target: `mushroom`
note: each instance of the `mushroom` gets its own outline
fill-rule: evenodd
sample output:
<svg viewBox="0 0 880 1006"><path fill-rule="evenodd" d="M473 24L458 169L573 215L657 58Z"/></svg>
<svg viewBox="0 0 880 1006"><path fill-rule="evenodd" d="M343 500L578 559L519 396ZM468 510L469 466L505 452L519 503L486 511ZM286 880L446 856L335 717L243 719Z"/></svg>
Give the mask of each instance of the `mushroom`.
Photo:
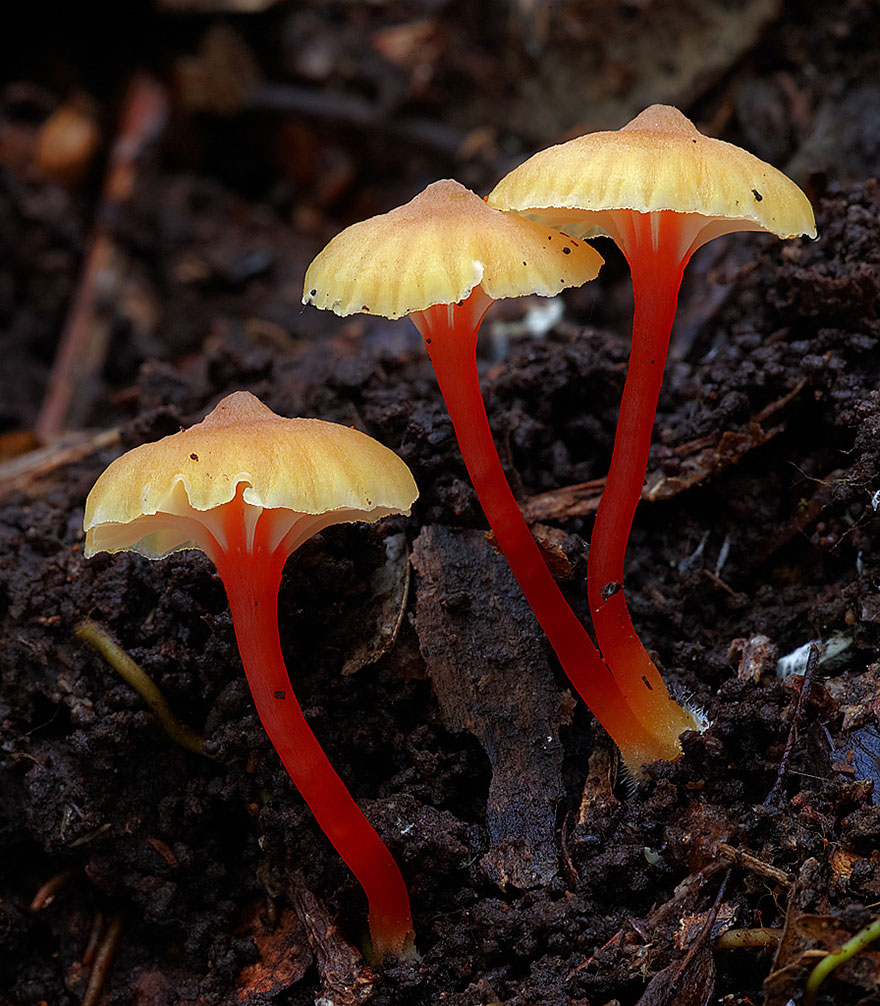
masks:
<svg viewBox="0 0 880 1006"><path fill-rule="evenodd" d="M418 493L409 469L394 453L358 430L314 419L280 418L248 392L237 392L223 399L201 423L156 442L138 447L114 461L97 480L84 507L85 555L132 550L154 560L182 549L202 549L213 562L226 588L241 658L261 722L292 779L330 841L358 879L368 898L370 931L376 954L412 952L413 934L408 895L398 867L332 767L303 716L293 692L281 651L277 619L277 601L282 571L288 556L314 533L339 522L376 521L390 514L407 514Z"/></svg>
<svg viewBox="0 0 880 1006"><path fill-rule="evenodd" d="M510 489L498 457L480 393L476 356L477 335L483 318L495 299L537 294L551 297L564 288L581 284L597 275L603 259L585 244L512 214L499 213L456 181L436 181L408 203L385 214L355 224L338 234L311 263L305 278L303 302L345 316L361 312L396 319L409 315L424 339L473 486L498 543L571 682L621 750L626 763L635 768L654 757L652 740L632 715L582 623L572 611L548 569Z"/></svg>
<svg viewBox="0 0 880 1006"><path fill-rule="evenodd" d="M609 473L594 525L588 563L588 594L599 646L632 709L663 736L666 751L678 751L678 734L696 725L694 717L670 700L666 686L633 629L623 590L625 550L644 480L656 407L683 270L695 250L711 239L735 231L767 231L783 238L816 234L812 207L803 192L781 172L736 146L702 135L678 109L654 104L620 130L588 134L537 153L505 177L488 197L489 204L505 211L513 211L578 237L609 236L620 246L630 266L635 302L632 348Z"/></svg>

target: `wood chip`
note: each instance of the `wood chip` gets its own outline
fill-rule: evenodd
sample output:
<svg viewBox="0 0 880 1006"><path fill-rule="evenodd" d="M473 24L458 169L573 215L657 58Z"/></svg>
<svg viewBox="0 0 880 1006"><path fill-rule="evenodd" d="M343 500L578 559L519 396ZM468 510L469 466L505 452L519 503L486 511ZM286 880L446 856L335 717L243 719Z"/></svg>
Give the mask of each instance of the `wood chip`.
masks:
<svg viewBox="0 0 880 1006"><path fill-rule="evenodd" d="M305 928L294 912L288 910L281 913L276 925L270 928L263 919L265 904L259 901L249 908L244 929L238 934L251 936L260 955L259 961L246 967L240 972L236 992L236 1001L241 1004L257 1004L266 1002L284 992L300 981L313 963L313 955L308 942Z"/></svg>
<svg viewBox="0 0 880 1006"><path fill-rule="evenodd" d="M571 707L554 681L545 653L545 639L504 558L495 554L482 532L430 526L423 529L414 546L412 559L417 575L417 634L446 726L453 731L467 730L479 739L493 768L488 801L488 824L491 847L482 864L489 877L503 889L508 884L524 889L546 884L558 870L555 805L562 795L560 726L570 719Z"/></svg>
<svg viewBox="0 0 880 1006"><path fill-rule="evenodd" d="M321 1006L357 1006L369 999L376 976L364 963L356 949L344 940L327 908L300 880L289 893L298 918L305 928L321 980L321 992L315 1002Z"/></svg>

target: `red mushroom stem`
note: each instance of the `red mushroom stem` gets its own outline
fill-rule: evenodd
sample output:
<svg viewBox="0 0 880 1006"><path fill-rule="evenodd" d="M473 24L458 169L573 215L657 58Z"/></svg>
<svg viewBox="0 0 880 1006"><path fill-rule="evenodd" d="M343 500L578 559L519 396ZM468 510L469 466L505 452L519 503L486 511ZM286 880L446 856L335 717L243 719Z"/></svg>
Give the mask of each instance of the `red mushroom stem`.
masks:
<svg viewBox="0 0 880 1006"><path fill-rule="evenodd" d="M480 391L476 358L478 328L493 301L479 286L460 304L442 304L410 315L424 339L469 474L482 507L500 547L529 604L552 645L569 680L620 749L626 763L633 768L660 757L657 739L634 717L609 670L579 619L574 614L553 578L513 496L497 454Z"/></svg>
<svg viewBox="0 0 880 1006"><path fill-rule="evenodd" d="M403 956L412 951L413 931L408 895L401 873L390 853L354 801L309 728L293 692L281 651L277 618L277 603L282 571L288 556L301 541L294 530L279 541L273 531L273 510L262 510L251 535L241 486L235 498L223 507L221 525L225 544L212 535L204 548L214 563L226 589L241 658L260 720L289 774L322 829L364 889L369 903L369 926L374 949L380 957L388 952ZM308 534L317 530L313 521Z"/></svg>
<svg viewBox="0 0 880 1006"><path fill-rule="evenodd" d="M634 630L623 590L625 554L634 516L644 482L657 405L682 276L691 252L687 231L682 215L667 210L650 214L622 211L615 215L618 226L613 235L622 248L630 266L635 304L631 354L621 403L610 468L593 529L588 560L588 596L599 648L608 662L631 710L654 732L663 736L672 758L678 749L677 737L684 731L695 728L694 718L671 699L662 678Z"/></svg>

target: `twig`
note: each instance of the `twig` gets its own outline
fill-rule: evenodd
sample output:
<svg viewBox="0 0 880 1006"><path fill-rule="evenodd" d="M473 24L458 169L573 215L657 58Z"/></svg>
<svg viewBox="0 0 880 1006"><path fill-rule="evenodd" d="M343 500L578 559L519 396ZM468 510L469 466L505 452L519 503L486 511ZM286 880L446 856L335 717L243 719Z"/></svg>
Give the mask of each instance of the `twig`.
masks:
<svg viewBox="0 0 880 1006"><path fill-rule="evenodd" d="M103 448L119 443L119 430L115 428L98 433L81 433L63 437L59 442L47 447L38 448L0 463L0 497L13 490L27 490L37 481L50 475L58 469L78 461Z"/></svg>
<svg viewBox="0 0 880 1006"><path fill-rule="evenodd" d="M94 961L85 995L82 1000L81 1006L96 1006L100 998L107 975L117 948L124 921L123 915L119 913L110 920L105 934L95 954Z"/></svg>
<svg viewBox="0 0 880 1006"><path fill-rule="evenodd" d="M358 130L381 135L428 149L450 158L457 158L465 147L466 136L447 126L428 119L393 115L374 103L353 95L319 91L290 84L262 84L256 88L249 103L254 108L294 113Z"/></svg>
<svg viewBox="0 0 880 1006"><path fill-rule="evenodd" d="M753 422L744 432L717 432L680 445L674 449L674 454L684 465L681 475L667 477L660 468L647 474L640 500L651 502L668 499L688 490L736 463L748 452L765 444L785 429L784 423L765 430ZM595 514L604 487L605 477L567 486L528 497L519 504L528 523L532 523Z"/></svg>
<svg viewBox="0 0 880 1006"><path fill-rule="evenodd" d="M85 949L84 949L81 961L84 966L93 966L104 934L104 925L105 921L103 912L99 910L95 914Z"/></svg>
<svg viewBox="0 0 880 1006"><path fill-rule="evenodd" d="M204 750L204 739L179 721L172 711L165 696L141 667L110 637L108 633L94 622L84 621L76 627L75 634L95 648L127 683L138 692L157 717L166 733L174 742L191 751L209 757Z"/></svg>
<svg viewBox="0 0 880 1006"><path fill-rule="evenodd" d="M44 442L54 439L86 410L93 378L103 366L109 335L109 324L106 319L100 324L97 318L100 307L115 283L118 252L109 227L112 216L129 196L133 187L136 162L144 149L160 132L166 119L167 103L164 90L156 80L142 74L134 78L127 94L117 137L111 150L108 169L78 287L68 313L36 425L37 438Z"/></svg>
<svg viewBox="0 0 880 1006"><path fill-rule="evenodd" d="M608 939L605 944L597 950L589 957L571 971L566 977L566 981L570 981L573 976L582 970L586 969L592 963L595 958L601 954L607 949L613 946L618 946L624 935L624 930L621 928Z"/></svg>
<svg viewBox="0 0 880 1006"><path fill-rule="evenodd" d="M786 776L792 753L798 726L802 719L814 672L819 663L819 646L811 645L810 652L804 673L801 688L792 719L785 747L774 784L764 801L764 806L769 807L773 805L780 791Z"/></svg>
<svg viewBox="0 0 880 1006"><path fill-rule="evenodd" d="M787 888L791 888L794 882L790 876L783 871L767 863L742 849L735 848L725 843L718 843L718 852L725 858L754 872L765 876L777 882Z"/></svg>
<svg viewBox="0 0 880 1006"><path fill-rule="evenodd" d="M71 867L56 874L41 886L36 893L29 907L30 912L39 911L49 906L54 900L59 891L79 872L78 868Z"/></svg>
<svg viewBox="0 0 880 1006"><path fill-rule="evenodd" d="M199 46L199 55L178 60L175 73L177 88L184 105L193 110L208 110L224 115L246 110L275 112L317 120L321 124L422 148L445 158L466 160L481 148L473 142L475 134L464 134L454 128L427 118L400 114L398 109L351 94L316 89L289 83L271 83L265 81L257 58L239 33L227 25L217 24L207 30Z"/></svg>

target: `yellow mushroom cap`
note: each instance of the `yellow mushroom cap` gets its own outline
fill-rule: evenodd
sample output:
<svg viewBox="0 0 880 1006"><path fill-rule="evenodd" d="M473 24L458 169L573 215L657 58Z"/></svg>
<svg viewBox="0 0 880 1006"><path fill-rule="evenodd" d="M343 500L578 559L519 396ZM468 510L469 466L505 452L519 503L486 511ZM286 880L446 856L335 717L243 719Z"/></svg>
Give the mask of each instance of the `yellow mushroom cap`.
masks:
<svg viewBox="0 0 880 1006"><path fill-rule="evenodd" d="M553 297L566 287L578 286L596 277L604 260L590 247L526 219L494 210L481 198L454 180L435 181L408 203L389 212L352 225L336 236L313 261L305 276L303 303L330 310L341 316L364 312L394 319L440 304L452 304L466 299L478 285L492 300L536 294Z"/></svg>
<svg viewBox="0 0 880 1006"><path fill-rule="evenodd" d="M602 215L607 210L632 210L644 213L668 210L731 222L722 230L765 230L785 239L801 235L816 236L814 213L805 193L783 173L737 146L704 135L675 107L653 104L620 130L589 133L535 154L501 180L489 196L489 204L505 211L516 211L582 236L604 230ZM567 217L552 210L572 211Z"/></svg>
<svg viewBox="0 0 880 1006"><path fill-rule="evenodd" d="M191 526L199 521L212 529L209 513L234 499L241 485L243 503L252 513L252 523L265 510L284 511L284 534L304 515L321 516L320 526L343 521L373 521L393 513L407 514L419 493L408 467L393 452L364 433L342 425L313 419L279 417L249 392L236 392L223 399L201 423L153 443L139 446L114 461L97 480L86 501L84 521L86 557L98 552L131 549L155 558L181 548L205 546ZM183 532L171 526L176 518L182 518Z"/></svg>

